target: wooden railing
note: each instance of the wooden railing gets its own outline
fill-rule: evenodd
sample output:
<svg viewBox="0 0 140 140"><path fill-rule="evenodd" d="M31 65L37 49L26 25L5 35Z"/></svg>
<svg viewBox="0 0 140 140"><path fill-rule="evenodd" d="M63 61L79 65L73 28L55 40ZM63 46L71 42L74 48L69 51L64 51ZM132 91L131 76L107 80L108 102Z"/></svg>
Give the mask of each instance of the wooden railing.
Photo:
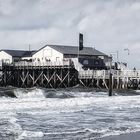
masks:
<svg viewBox="0 0 140 140"><path fill-rule="evenodd" d="M79 72L79 78L83 79L90 78L88 79L93 78L108 78L110 73L110 70L84 70L86 71L82 70L80 71ZM132 70L111 70L111 72L114 78L126 78L124 77L131 78L135 78L140 79L140 70L134 70L136 71Z"/></svg>
<svg viewBox="0 0 140 140"><path fill-rule="evenodd" d="M60 66L70 66L70 61L68 60L66 61L59 61L51 62L53 61L39 62L28 62L24 61L16 62L14 64L15 67L42 67L48 66L52 67L50 66L54 67L57 66L55 67Z"/></svg>

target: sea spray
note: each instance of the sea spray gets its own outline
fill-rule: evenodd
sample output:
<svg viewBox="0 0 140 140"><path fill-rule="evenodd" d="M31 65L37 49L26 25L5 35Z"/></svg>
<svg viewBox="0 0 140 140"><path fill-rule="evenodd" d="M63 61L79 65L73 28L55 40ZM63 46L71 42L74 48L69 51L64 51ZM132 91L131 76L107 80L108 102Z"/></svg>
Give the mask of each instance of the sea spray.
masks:
<svg viewBox="0 0 140 140"><path fill-rule="evenodd" d="M17 98L45 98L44 93L44 91L42 89L38 88L25 89L21 88L23 89L16 89L15 88L14 93Z"/></svg>

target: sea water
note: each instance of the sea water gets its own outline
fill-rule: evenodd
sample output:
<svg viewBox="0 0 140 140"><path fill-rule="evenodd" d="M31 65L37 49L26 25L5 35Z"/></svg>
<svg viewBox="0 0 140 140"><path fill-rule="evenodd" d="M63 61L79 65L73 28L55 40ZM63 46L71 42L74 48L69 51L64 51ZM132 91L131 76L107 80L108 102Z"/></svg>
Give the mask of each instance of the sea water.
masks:
<svg viewBox="0 0 140 140"><path fill-rule="evenodd" d="M64 140L86 140L99 138L111 135L116 135L133 132L140 131L140 94L138 90L137 94L130 93L132 94L126 93L122 94L116 93L111 97L108 97L108 92L98 92L93 89L88 90L90 89L73 88L53 90L54 89L43 89L39 88L25 89L14 88L8 90L8 95L7 97L7 88L3 88L0 92L0 140ZM13 93L14 96L8 96ZM9 90L12 92L9 95Z"/></svg>

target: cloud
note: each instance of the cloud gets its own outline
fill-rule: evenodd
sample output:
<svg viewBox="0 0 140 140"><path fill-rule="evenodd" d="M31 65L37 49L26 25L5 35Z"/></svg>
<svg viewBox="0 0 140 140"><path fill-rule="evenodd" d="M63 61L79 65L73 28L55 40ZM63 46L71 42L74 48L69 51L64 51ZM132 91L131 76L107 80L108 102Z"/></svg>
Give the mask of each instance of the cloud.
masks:
<svg viewBox="0 0 140 140"><path fill-rule="evenodd" d="M0 0L0 35L1 49L5 47L6 48L28 49L28 43L35 49L39 49L40 45L38 45L43 43L52 44L78 45L78 33L83 31L84 35L84 46L92 46L104 52L109 54L118 50L119 52L119 56L121 61L129 61L130 66L133 67L133 65L140 68L139 63L140 62L139 58L140 54L139 50L140 40L140 28L139 30L140 20L139 14L140 12L140 0L107 0L109 1L101 0L75 0L77 1L69 0L18 0ZM123 48L130 48L130 54L128 57ZM132 58L136 60L132 63Z"/></svg>

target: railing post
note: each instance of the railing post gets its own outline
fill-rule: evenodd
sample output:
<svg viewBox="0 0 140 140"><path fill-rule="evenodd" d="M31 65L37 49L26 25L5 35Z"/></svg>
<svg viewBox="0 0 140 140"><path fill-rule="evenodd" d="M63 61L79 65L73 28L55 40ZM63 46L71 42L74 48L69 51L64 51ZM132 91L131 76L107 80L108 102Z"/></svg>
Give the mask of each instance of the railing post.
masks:
<svg viewBox="0 0 140 140"><path fill-rule="evenodd" d="M109 96L112 96L112 74L110 70L109 79Z"/></svg>

